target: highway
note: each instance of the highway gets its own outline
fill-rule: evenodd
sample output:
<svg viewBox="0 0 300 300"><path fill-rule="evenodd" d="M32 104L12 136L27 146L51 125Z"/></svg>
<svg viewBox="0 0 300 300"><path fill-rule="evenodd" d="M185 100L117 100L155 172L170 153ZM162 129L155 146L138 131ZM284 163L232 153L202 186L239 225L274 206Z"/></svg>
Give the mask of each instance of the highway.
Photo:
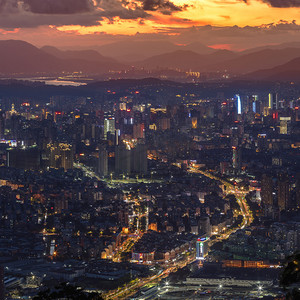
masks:
<svg viewBox="0 0 300 300"><path fill-rule="evenodd" d="M183 261L166 265L162 265L160 266L166 269L161 273L159 273L150 277L139 280L134 280L123 287L109 292L103 295L104 299L110 300L125 299L134 295L137 291L150 284L157 284L164 278L168 277L170 273L174 272L196 261L194 252ZM245 197L247 192L230 183L207 172L194 167L189 167L188 172L203 175L211 179L221 182L221 186L220 186L225 194L233 194L236 198L240 208L241 213L243 217L243 221L240 227L242 229L248 226L252 223L253 219L252 213L246 202ZM74 166L81 169L90 177L94 177L100 180L102 179L88 168L82 164L74 164ZM240 228L229 230L223 233L216 239L212 241L210 245L221 240L228 239L232 233ZM123 243L123 249L129 250L140 237L138 234L136 239L131 237ZM120 261L121 251L119 249L113 258L114 261Z"/></svg>

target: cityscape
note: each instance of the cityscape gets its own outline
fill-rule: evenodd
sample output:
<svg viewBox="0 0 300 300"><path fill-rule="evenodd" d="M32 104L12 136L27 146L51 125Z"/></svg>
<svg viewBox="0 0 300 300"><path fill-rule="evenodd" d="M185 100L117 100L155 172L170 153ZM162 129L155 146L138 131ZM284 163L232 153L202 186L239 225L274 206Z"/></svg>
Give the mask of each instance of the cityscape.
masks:
<svg viewBox="0 0 300 300"><path fill-rule="evenodd" d="M136 300L211 299L300 299L300 70L299 1L260 0L244 1L211 0L195 1L139 0L135 1L43 0L3 0L0 7L0 300L29 299L129 299Z"/></svg>

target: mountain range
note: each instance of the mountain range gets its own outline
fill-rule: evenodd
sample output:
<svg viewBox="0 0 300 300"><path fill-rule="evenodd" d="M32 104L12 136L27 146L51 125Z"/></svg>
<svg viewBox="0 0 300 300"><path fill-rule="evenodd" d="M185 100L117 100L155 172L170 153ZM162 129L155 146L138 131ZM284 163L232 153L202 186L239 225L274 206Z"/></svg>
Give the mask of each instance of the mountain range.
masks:
<svg viewBox="0 0 300 300"><path fill-rule="evenodd" d="M201 72L227 72L245 79L266 80L284 80L289 81L300 80L300 43L284 44L237 52L225 50L217 50L204 46L198 42L187 46L175 45L169 42L149 42L147 46L156 45L154 48L149 48L146 54L155 53L159 53L143 59L138 59L130 64L116 59L119 50L114 52L113 49L114 44L102 46L105 51L100 53L95 50L61 50L52 46L45 46L40 49L26 42L17 40L4 40L0 42L0 73L3 76L17 76L21 75L25 76L41 74L47 75L54 74L60 74L63 72L82 72L88 74L101 74L106 73L110 70L124 70L128 69L133 65L139 68L145 68L146 70L169 69L179 69L183 71L191 70ZM145 47L146 43L140 43L141 48ZM105 55L111 50L110 56ZM172 51L164 52L167 48Z"/></svg>
<svg viewBox="0 0 300 300"><path fill-rule="evenodd" d="M108 71L113 68L120 69L125 67L124 65L111 58L106 58L92 51L62 51L55 48L53 49L46 48L46 51L38 48L26 42L17 40L7 40L3 41L0 41L0 74L7 75L35 74L37 73L46 74L68 72L74 72L103 73ZM94 55L91 59L91 53Z"/></svg>

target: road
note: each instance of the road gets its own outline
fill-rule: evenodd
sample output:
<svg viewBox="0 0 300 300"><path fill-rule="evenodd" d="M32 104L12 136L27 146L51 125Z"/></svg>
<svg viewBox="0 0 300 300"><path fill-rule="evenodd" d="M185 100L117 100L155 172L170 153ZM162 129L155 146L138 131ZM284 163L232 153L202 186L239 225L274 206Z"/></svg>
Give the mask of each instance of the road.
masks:
<svg viewBox="0 0 300 300"><path fill-rule="evenodd" d="M242 229L243 229L251 224L253 220L253 216L251 211L248 205L247 204L245 197L246 196L248 192L241 189L233 184L226 181L218 177L217 177L206 171L201 170L194 167L190 167L189 170L190 173L196 173L201 174L211 179L217 180L218 181L222 183L221 189L222 188L225 194L232 194L235 196L240 207L240 210L243 216L243 222L241 228ZM226 189L223 188L226 187Z"/></svg>
<svg viewBox="0 0 300 300"><path fill-rule="evenodd" d="M127 298L135 294L139 290L149 284L157 284L164 278L168 277L170 273L175 272L179 269L184 267L189 264L195 262L195 255L191 255L183 261L161 267L165 267L165 269L162 273L151 276L151 277L129 283L121 289L114 290L104 295L103 294L104 299L110 300L123 299ZM194 167L190 167L187 172L193 173L200 174L212 179L216 180L222 183L221 187L225 194L231 194L235 195L238 205L239 203L241 213L243 217L243 221L240 227L242 229L248 226L252 223L253 219L252 213L246 202L245 197L247 192L228 182L221 179L206 171L204 171ZM100 180L102 179L98 176L88 168L82 164L73 164L78 168L82 169L89 177L94 177ZM234 232L239 228L232 230L228 230L219 236L219 238L212 242L211 245L215 242L222 240L228 239L230 235ZM134 239L130 239L126 243L125 241L123 245L126 250L128 250L128 246L131 242L135 243L137 241ZM119 250L114 258L115 261L119 261L121 254Z"/></svg>

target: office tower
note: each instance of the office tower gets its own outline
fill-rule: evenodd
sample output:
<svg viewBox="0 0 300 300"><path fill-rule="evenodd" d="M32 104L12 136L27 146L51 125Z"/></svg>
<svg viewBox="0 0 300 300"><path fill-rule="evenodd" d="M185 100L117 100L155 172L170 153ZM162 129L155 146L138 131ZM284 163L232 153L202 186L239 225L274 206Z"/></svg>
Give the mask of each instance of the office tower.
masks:
<svg viewBox="0 0 300 300"><path fill-rule="evenodd" d="M237 114L240 115L242 114L242 103L240 95L237 94L236 96L236 100Z"/></svg>
<svg viewBox="0 0 300 300"><path fill-rule="evenodd" d="M232 163L233 168L238 171L241 169L241 149L237 146L233 146L232 149L233 150Z"/></svg>
<svg viewBox="0 0 300 300"><path fill-rule="evenodd" d="M260 111L259 103L258 98L258 96L256 95L252 95L252 111L255 113L259 113Z"/></svg>
<svg viewBox="0 0 300 300"><path fill-rule="evenodd" d="M208 252L208 240L210 240L206 237L204 238L198 238L196 242L196 259L199 260L204 260Z"/></svg>
<svg viewBox="0 0 300 300"><path fill-rule="evenodd" d="M48 165L51 168L57 168L55 169L63 168L66 170L74 168L73 167L73 149L72 145L65 143L61 143L55 142L57 143L49 144L47 145L48 157L49 160Z"/></svg>
<svg viewBox="0 0 300 300"><path fill-rule="evenodd" d="M264 207L267 208L273 207L273 180L271 176L267 174L263 174L262 176L261 187L261 201Z"/></svg>
<svg viewBox="0 0 300 300"><path fill-rule="evenodd" d="M114 141L115 146L119 145L120 141L121 131L120 129L116 129L115 132L115 143Z"/></svg>
<svg viewBox="0 0 300 300"><path fill-rule="evenodd" d="M99 150L98 167L98 174L103 177L107 176L108 174L108 153L105 146L103 145L101 145Z"/></svg>
<svg viewBox="0 0 300 300"><path fill-rule="evenodd" d="M10 167L27 170L38 170L40 169L41 157L39 149L36 147L32 147L25 149L10 148L7 152L7 166Z"/></svg>
<svg viewBox="0 0 300 300"><path fill-rule="evenodd" d="M104 119L104 138L106 141L108 134L108 133L113 134L111 135L115 134L115 119L112 117L108 117Z"/></svg>
<svg viewBox="0 0 300 300"><path fill-rule="evenodd" d="M268 100L268 107L271 109L276 109L274 110L278 109L278 94L276 93L269 93Z"/></svg>
<svg viewBox="0 0 300 300"><path fill-rule="evenodd" d="M144 139L145 137L145 128L144 124L137 124L133 125L133 138L136 139Z"/></svg>
<svg viewBox="0 0 300 300"><path fill-rule="evenodd" d="M127 175L131 173L131 152L130 148L126 148L125 144L121 144L115 147L115 173L120 175L121 174Z"/></svg>
<svg viewBox="0 0 300 300"><path fill-rule="evenodd" d="M209 237L211 236L211 229L210 218L207 216L201 216L198 222L199 226L199 227L201 234L203 234Z"/></svg>
<svg viewBox="0 0 300 300"><path fill-rule="evenodd" d="M158 119L157 124L158 129L161 130L166 130L170 129L171 125L170 125L171 123L169 118L161 118L163 119Z"/></svg>
<svg viewBox="0 0 300 300"><path fill-rule="evenodd" d="M291 117L280 117L280 134L290 134L291 130Z"/></svg>
<svg viewBox="0 0 300 300"><path fill-rule="evenodd" d="M290 193L289 192L290 187L288 174L284 173L281 173L278 177L278 203L279 211L285 210L289 208L290 207L289 198Z"/></svg>
<svg viewBox="0 0 300 300"><path fill-rule="evenodd" d="M147 162L148 164L147 155L147 148L146 144L145 144L140 141L139 142L133 150L132 148L132 152L133 172L135 173L142 174L146 174L147 172Z"/></svg>

